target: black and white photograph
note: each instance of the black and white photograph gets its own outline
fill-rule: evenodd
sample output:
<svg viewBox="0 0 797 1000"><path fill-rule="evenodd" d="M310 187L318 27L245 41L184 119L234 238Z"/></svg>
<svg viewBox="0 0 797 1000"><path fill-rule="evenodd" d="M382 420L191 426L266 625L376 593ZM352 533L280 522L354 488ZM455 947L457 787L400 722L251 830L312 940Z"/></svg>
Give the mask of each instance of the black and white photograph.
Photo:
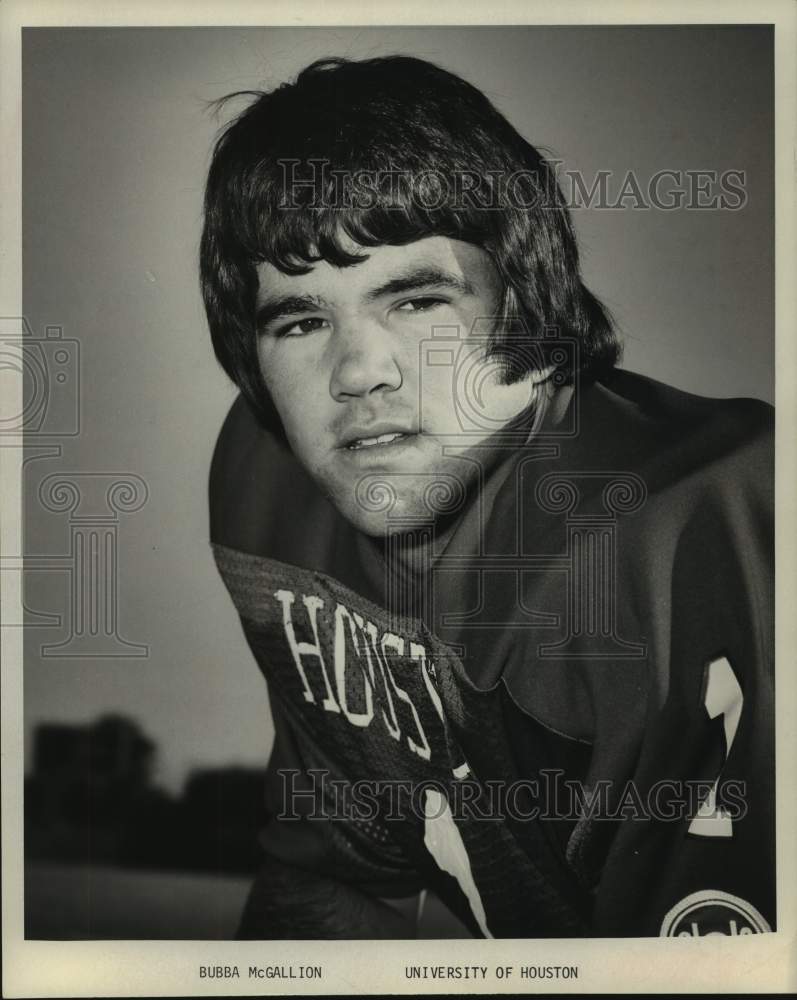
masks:
<svg viewBox="0 0 797 1000"><path fill-rule="evenodd" d="M794 8L776 3L669 17L664 4L610 6L600 24L590 7L521 6L503 23L470 23L445 4L436 24L352 11L289 17L281 6L153 15L151 6L11 5L3 20L3 134L19 151L4 168L2 327L3 593L3 989L6 996L455 993L792 990L794 982L793 624L795 467L794 232Z"/></svg>

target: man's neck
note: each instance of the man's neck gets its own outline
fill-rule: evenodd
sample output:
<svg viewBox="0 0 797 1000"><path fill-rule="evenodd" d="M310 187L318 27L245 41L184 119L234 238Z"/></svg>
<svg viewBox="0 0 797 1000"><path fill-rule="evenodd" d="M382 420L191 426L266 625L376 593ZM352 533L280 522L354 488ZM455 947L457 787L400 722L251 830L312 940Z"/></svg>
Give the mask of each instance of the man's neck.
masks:
<svg viewBox="0 0 797 1000"><path fill-rule="evenodd" d="M556 389L547 381L539 386L533 403L498 432L479 446L478 451L471 454L471 461L475 457L480 468L480 475L472 478L466 489L465 501L453 514L437 516L433 525L425 524L369 539L380 555L393 571L400 574L423 575L425 568L430 569L435 558L447 549L478 494L497 489L502 479L501 470L507 469L520 448L534 440L542 426L561 421L571 400L573 386Z"/></svg>

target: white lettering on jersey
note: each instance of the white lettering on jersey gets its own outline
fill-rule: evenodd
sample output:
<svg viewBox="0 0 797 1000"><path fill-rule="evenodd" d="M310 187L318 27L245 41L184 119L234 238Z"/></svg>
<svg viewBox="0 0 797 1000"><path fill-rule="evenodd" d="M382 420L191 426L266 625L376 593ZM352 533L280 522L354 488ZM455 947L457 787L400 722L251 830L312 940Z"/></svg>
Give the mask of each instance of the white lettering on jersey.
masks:
<svg viewBox="0 0 797 1000"><path fill-rule="evenodd" d="M424 646L410 641L410 655L413 660L420 663L421 671L423 680L431 701L441 720L445 726L445 717L441 701L438 693L429 675L429 671L427 667L426 651Z"/></svg>
<svg viewBox="0 0 797 1000"><path fill-rule="evenodd" d="M382 701L381 718L390 736L398 742L402 742L402 728L396 709L397 701L406 705L413 722L414 734L405 733L404 738L410 751L425 761L432 760L431 747L416 706L408 693L397 681L391 662L403 667L412 665L419 673L430 702L443 726L447 728L445 712L434 681L434 666L427 658L426 647L388 631L380 634L375 624L338 602L334 614L334 648L328 652L334 663L334 691L331 683L318 630L318 613L324 609L324 601L316 595L300 595L314 641L301 641L297 639L292 612L297 597L292 591L281 589L273 594L281 604L284 633L300 679L304 700L312 704L318 703L308 677L306 660L311 657L318 661L325 694L320 706L326 711L342 714L350 724L359 728L368 728L375 716L375 702ZM362 711L355 712L349 707L346 684L347 670L356 670L362 676L364 705ZM467 762L462 762L451 771L460 780L471 773ZM350 635L356 661L347 655L347 630ZM409 641L409 656L405 653Z"/></svg>
<svg viewBox="0 0 797 1000"><path fill-rule="evenodd" d="M429 760L431 756L431 750L416 709L409 695L396 683L394 675L390 668L388 648L392 647L400 658L404 655L405 643L403 638L390 633L384 633L381 640L381 650L386 668L395 692L399 699L408 705L416 727L418 738L420 742L416 742L411 736L407 735L407 743L411 750L424 760Z"/></svg>
<svg viewBox="0 0 797 1000"><path fill-rule="evenodd" d="M342 604L338 604L335 613L335 650L334 655L336 690L340 707L347 720L353 725L360 727L367 727L373 719L373 691L365 671L361 670L364 685L365 709L361 714L350 711L347 703L346 688L346 637L344 620L348 620L350 634L356 655L361 656L355 623L348 611Z"/></svg>
<svg viewBox="0 0 797 1000"><path fill-rule="evenodd" d="M315 643L297 641L291 615L291 610L296 597L291 591L279 590L274 595L282 604L284 631L303 685L304 700L315 704L315 699L309 684L302 662L302 656L315 656L320 664L326 692L322 706L326 711L339 713L340 709L333 696L318 634L317 623L317 612L324 602L315 595L303 595L302 600L307 612Z"/></svg>
<svg viewBox="0 0 797 1000"><path fill-rule="evenodd" d="M710 719L723 715L726 747L726 760L729 755L738 727L743 706L743 692L727 658L723 657L708 664L708 676L704 699L704 704ZM719 779L719 774L707 797L701 805L688 830L691 835L728 838L733 836L732 820L726 811L716 805L716 796Z"/></svg>
<svg viewBox="0 0 797 1000"><path fill-rule="evenodd" d="M386 671L378 652L378 642L376 625L369 621L363 621L362 617L355 612L353 618L365 637L365 648L369 674L373 688L376 689L376 673L374 665L375 660L381 679L389 716L382 710L382 718L389 734L394 740L399 741L401 736L401 732L398 722L387 676Z"/></svg>
<svg viewBox="0 0 797 1000"><path fill-rule="evenodd" d="M423 679L430 698L445 728L446 718L440 698L432 678L434 674L434 666L427 662L425 646L411 642L410 647L411 656L413 660L420 661ZM459 779L464 779L471 771L466 761L452 769L453 776Z"/></svg>

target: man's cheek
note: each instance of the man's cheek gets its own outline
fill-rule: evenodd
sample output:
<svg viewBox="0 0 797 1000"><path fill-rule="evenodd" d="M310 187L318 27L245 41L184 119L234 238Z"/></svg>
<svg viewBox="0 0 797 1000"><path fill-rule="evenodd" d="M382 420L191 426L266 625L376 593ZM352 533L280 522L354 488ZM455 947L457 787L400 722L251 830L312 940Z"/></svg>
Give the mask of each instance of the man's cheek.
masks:
<svg viewBox="0 0 797 1000"><path fill-rule="evenodd" d="M433 431L439 424L451 407L450 378L449 372L443 373L432 368L427 370L427 374L419 380L417 400L419 422L422 428Z"/></svg>
<svg viewBox="0 0 797 1000"><path fill-rule="evenodd" d="M318 445L310 438L305 435L300 433L292 443L289 435L289 443L291 443L294 453L299 460L301 464L311 471L317 471L320 464L320 455Z"/></svg>

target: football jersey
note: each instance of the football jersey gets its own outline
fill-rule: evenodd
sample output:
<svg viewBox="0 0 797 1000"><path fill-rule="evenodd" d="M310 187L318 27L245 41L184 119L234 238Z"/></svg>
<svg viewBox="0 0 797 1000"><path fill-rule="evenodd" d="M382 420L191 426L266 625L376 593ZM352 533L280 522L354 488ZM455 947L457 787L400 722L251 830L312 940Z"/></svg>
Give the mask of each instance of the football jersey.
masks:
<svg viewBox="0 0 797 1000"><path fill-rule="evenodd" d="M278 436L259 426L241 399L234 405L220 436L211 476L211 537L215 559L268 688L276 735L267 775L270 821L261 838L267 856L304 875L344 882L378 899L432 889L474 934L486 937L527 937L746 934L774 929L773 508L772 408L753 399L708 400L619 369L603 382L559 388L542 424L523 440L508 443L470 491L430 489L428 520L419 526L389 521L385 539L366 538L335 511Z"/></svg>

